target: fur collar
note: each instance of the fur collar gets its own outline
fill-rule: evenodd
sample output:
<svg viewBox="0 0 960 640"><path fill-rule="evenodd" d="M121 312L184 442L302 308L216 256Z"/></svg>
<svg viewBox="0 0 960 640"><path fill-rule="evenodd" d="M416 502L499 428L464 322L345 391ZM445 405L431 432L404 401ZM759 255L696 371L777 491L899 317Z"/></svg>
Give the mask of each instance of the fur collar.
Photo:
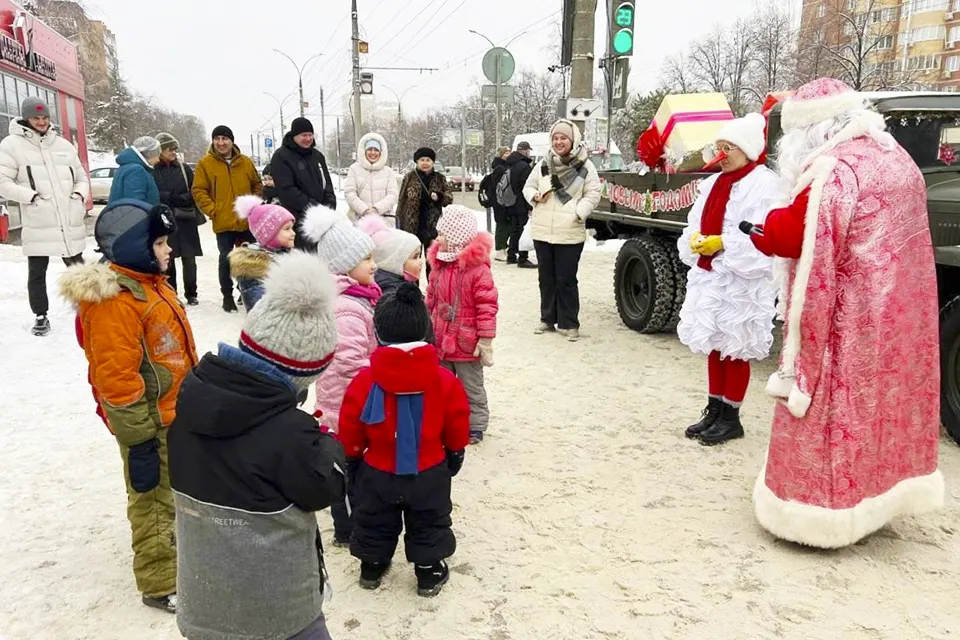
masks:
<svg viewBox="0 0 960 640"><path fill-rule="evenodd" d="M60 295L74 305L82 303L99 303L118 296L121 291L118 273L111 268L109 263L96 263L73 266L67 269L60 278L59 287Z"/></svg>
<svg viewBox="0 0 960 640"><path fill-rule="evenodd" d="M247 245L236 248L228 254L231 274L235 277L255 279L261 279L265 278L273 260L273 254L268 250Z"/></svg>
<svg viewBox="0 0 960 640"><path fill-rule="evenodd" d="M490 257L494 247L494 238L489 232L479 232L475 238L463 248L457 259L457 264L461 270L465 270L485 264L489 266L491 262ZM431 268L437 268L451 263L440 262L437 258L437 253L441 250L440 242L434 241L430 246L427 252L427 257Z"/></svg>
<svg viewBox="0 0 960 640"><path fill-rule="evenodd" d="M373 172L378 171L387 165L388 157L386 140L380 135L374 132L363 135L358 144L357 151L357 163L366 170ZM375 140L380 143L381 151L381 156L376 163L370 163L365 156L365 144L371 140Z"/></svg>

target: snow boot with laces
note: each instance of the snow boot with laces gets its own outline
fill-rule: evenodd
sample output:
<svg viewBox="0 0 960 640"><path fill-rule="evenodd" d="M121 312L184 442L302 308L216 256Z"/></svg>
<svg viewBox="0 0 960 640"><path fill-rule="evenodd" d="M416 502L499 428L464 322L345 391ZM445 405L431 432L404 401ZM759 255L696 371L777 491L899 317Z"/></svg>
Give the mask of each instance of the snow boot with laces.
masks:
<svg viewBox="0 0 960 640"><path fill-rule="evenodd" d="M422 597L433 597L439 594L442 589L443 585L447 583L449 579L449 570L445 561L440 561L439 563L429 566L423 566L415 565L415 570L418 586L418 595Z"/></svg>
<svg viewBox="0 0 960 640"><path fill-rule="evenodd" d="M391 564L389 563L383 564L381 563L361 562L361 571L359 581L359 586L365 589L372 590L380 588L383 576L389 571Z"/></svg>
<svg viewBox="0 0 960 640"><path fill-rule="evenodd" d="M734 407L726 403L721 401L721 408L719 417L711 427L701 433L699 437L701 445L710 446L724 443L730 440L744 437L744 429L741 423L739 415L739 407Z"/></svg>
<svg viewBox="0 0 960 640"><path fill-rule="evenodd" d="M702 419L698 422L686 428L685 435L688 438L697 438L714 424L720 416L722 403L721 398L709 397L707 406L702 410Z"/></svg>

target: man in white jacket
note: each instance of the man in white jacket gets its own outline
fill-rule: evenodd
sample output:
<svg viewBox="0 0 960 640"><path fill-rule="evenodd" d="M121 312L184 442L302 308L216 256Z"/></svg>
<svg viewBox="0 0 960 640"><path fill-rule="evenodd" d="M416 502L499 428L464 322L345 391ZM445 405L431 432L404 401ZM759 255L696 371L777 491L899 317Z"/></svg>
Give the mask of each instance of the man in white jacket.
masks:
<svg viewBox="0 0 960 640"><path fill-rule="evenodd" d="M680 259L690 267L686 298L681 311L678 336L693 352L708 356L708 404L700 421L686 429L685 435L707 445L714 445L745 435L738 413L750 380L750 360L760 360L767 356L772 345L776 289L771 259L756 251L748 237L739 230L740 221L760 223L782 194L776 175L761 162L765 147L765 120L760 114L749 114L743 118L730 121L718 132L715 157L723 172L705 180L700 187L700 195L689 213L688 224L678 243Z"/></svg>
<svg viewBox="0 0 960 640"><path fill-rule="evenodd" d="M387 143L380 134L370 132L360 139L357 150L357 161L351 165L343 186L344 196L355 218L360 218L368 214L379 214L396 226L394 212L398 200L399 186L396 173L388 164Z"/></svg>
<svg viewBox="0 0 960 640"><path fill-rule="evenodd" d="M19 203L22 217L22 250L28 261L28 299L36 319L31 333L37 336L46 336L50 331L46 277L50 256L60 257L67 266L83 262L82 253L86 244L85 201L89 191L87 176L74 146L51 128L49 107L38 98L30 97L21 104L21 119L10 122L8 136L0 142L0 198Z"/></svg>

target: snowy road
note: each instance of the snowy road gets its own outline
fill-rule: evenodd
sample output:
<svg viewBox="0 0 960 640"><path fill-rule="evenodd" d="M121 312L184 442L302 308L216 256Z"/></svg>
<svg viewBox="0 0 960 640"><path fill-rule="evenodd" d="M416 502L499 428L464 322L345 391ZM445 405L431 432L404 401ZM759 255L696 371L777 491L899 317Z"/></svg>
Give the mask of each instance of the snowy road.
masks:
<svg viewBox="0 0 960 640"><path fill-rule="evenodd" d="M356 586L358 567L345 551L332 548L330 515L320 514L335 594L325 608L333 638L525 640L536 638L671 638L892 639L953 637L960 625L956 599L960 575L960 449L943 439L940 462L948 483L948 509L930 517L904 520L851 548L830 554L773 541L753 521L750 491L763 459L772 406L761 392L771 364L757 368L744 411L747 439L719 448L705 448L684 439L681 432L703 405L704 365L670 336L641 336L622 328L614 310L612 291L613 252L587 251L581 270L584 340L571 345L555 335L532 336L537 317L536 273L497 264L493 270L502 297L495 366L488 374L492 421L487 442L468 451L465 467L454 483L454 527L460 541L450 584L437 600L416 598L413 574L400 563L377 593ZM26 298L26 263L17 248L0 246L0 392L3 396L0 445L0 637L5 640L167 640L179 637L173 617L142 607L134 587L120 458L116 444L96 417L85 375L85 360L74 339L71 310L53 300L51 336L41 340L29 336L31 320ZM200 353L237 338L243 315L226 315L219 309L215 247L209 225L203 227L206 256L200 260L200 307L189 311ZM52 266L50 284L60 272L63 266Z"/></svg>

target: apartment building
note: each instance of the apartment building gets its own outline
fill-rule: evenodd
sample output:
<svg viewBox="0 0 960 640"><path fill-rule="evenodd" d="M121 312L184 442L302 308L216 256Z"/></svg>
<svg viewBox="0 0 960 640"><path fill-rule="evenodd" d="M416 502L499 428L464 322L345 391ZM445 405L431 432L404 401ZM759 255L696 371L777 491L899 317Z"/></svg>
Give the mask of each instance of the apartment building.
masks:
<svg viewBox="0 0 960 640"><path fill-rule="evenodd" d="M827 74L831 65L840 64L855 70L863 80L865 89L920 88L956 91L960 88L960 0L804 0L801 13L800 50L807 65L821 65Z"/></svg>

